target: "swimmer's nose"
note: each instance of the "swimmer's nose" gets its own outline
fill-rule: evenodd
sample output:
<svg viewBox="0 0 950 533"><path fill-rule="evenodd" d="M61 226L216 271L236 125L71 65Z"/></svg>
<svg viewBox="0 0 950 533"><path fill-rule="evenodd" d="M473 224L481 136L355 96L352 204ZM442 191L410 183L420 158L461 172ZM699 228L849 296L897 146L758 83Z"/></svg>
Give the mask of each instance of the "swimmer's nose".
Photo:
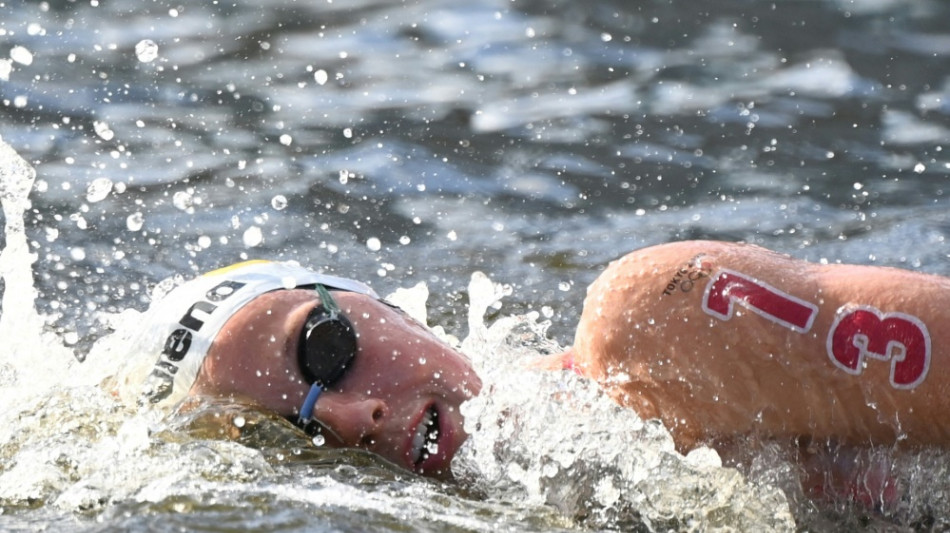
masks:
<svg viewBox="0 0 950 533"><path fill-rule="evenodd" d="M347 395L326 394L318 401L315 411L315 415L319 422L329 430L326 436L331 442L336 441L339 446L370 448L382 438L382 427L389 413L388 406L381 400L373 398L363 398L355 399Z"/></svg>

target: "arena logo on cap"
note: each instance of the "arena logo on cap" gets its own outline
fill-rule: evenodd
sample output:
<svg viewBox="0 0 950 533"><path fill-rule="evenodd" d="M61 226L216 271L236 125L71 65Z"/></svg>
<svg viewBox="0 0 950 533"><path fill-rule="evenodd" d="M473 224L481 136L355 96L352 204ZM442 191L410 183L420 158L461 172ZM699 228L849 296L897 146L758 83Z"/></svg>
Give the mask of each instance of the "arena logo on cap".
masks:
<svg viewBox="0 0 950 533"><path fill-rule="evenodd" d="M198 333L212 313L218 308L218 304L224 301L247 284L230 280L226 280L208 291L205 295L205 300L196 301L181 318L178 322L182 327L175 330L167 337L161 354L167 357L170 362L179 362L186 356L191 344L194 334ZM177 365L174 370L170 369L171 373L177 372Z"/></svg>

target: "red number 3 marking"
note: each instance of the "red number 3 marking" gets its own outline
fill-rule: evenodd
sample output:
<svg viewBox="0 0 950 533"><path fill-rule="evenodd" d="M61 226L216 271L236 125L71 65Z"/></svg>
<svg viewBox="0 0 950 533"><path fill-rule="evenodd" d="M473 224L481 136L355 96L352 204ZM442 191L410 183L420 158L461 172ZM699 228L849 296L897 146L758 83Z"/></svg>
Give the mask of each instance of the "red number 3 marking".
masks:
<svg viewBox="0 0 950 533"><path fill-rule="evenodd" d="M901 313L881 313L877 308L845 306L838 310L837 317L827 340L827 352L833 363L850 374L857 375L863 371L865 357L891 362L890 382L893 387L900 389L911 389L920 384L928 373L931 357L931 340L926 326L916 317Z"/></svg>
<svg viewBox="0 0 950 533"><path fill-rule="evenodd" d="M931 340L926 326L916 317L902 313L884 313L871 306L857 307L848 304L838 310L836 319L827 337L827 353L833 363L839 368L853 375L862 374L866 358L891 362L890 384L899 389L911 389L919 385L928 373L931 357ZM794 297L771 286L733 271L723 269L710 279L704 294L702 305L704 311L722 320L731 320L736 303L771 321L800 333L807 333L811 328L818 311L816 305Z"/></svg>

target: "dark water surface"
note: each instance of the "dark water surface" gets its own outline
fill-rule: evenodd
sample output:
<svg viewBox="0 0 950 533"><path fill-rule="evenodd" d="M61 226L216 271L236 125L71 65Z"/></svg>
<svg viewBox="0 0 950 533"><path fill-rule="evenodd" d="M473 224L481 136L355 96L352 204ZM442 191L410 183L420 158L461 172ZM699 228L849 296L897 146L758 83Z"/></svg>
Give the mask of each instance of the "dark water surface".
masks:
<svg viewBox="0 0 950 533"><path fill-rule="evenodd" d="M896 265L949 275L950 106L950 3L922 0L705 1L577 1L505 0L176 2L0 0L0 137L38 169L27 224L40 298L37 304L66 342L81 348L104 332L96 313L147 306L147 287L177 272L189 275L246 258L284 258L366 280L381 293L425 281L430 289L431 320L464 337L467 281L476 270L514 288L500 313L513 316L533 309L552 321L551 337L569 345L585 289L607 261L631 249L672 240L702 238L751 241L808 259ZM303 528L307 522L292 509L261 519L275 529ZM214 529L215 514L207 509L186 514L181 526ZM396 529L385 510L379 528ZM280 495L260 495L262 510ZM130 526L116 511L113 526Z"/></svg>

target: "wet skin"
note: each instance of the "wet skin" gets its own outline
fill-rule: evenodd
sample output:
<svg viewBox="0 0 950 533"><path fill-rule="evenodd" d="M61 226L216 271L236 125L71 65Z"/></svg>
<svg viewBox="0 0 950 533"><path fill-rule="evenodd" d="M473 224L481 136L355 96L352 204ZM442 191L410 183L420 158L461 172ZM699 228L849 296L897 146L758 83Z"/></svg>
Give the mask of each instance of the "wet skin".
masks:
<svg viewBox="0 0 950 533"><path fill-rule="evenodd" d="M882 267L809 263L753 246L713 242L680 242L640 250L613 262L589 289L572 350L553 362L562 365L569 358L578 372L598 380L617 401L647 418L661 418L682 451L715 438L754 434L766 437L802 437L856 444L949 445L950 425L945 415L950 409L950 327L950 278ZM704 304L719 286L732 315L713 314ZM861 353L862 362L845 371L841 355ZM812 319L797 326L783 320L796 321L795 309ZM749 296L746 287L755 287L759 296Z"/></svg>
<svg viewBox="0 0 950 533"><path fill-rule="evenodd" d="M333 297L356 331L358 354L341 379L321 394L313 415L326 428L323 432L329 446L365 448L405 468L428 476L444 478L450 476L450 462L466 437L459 405L479 392L482 385L467 358L434 337L426 328L402 312L365 295L333 290ZM300 333L308 315L320 300L314 291L300 289L269 292L256 298L230 318L216 338L191 391L192 395L237 396L288 417L296 417L310 386L299 369L297 356ZM425 441L427 452L420 450Z"/></svg>

